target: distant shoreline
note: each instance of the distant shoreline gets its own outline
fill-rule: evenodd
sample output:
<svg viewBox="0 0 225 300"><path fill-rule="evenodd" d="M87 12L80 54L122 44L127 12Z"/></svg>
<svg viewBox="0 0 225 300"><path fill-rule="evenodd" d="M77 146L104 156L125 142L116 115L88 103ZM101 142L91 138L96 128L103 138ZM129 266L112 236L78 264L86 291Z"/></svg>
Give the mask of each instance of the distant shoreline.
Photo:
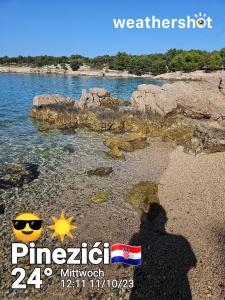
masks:
<svg viewBox="0 0 225 300"><path fill-rule="evenodd" d="M221 78L225 77L225 71L216 71L208 73L204 71L200 70L188 73L184 73L180 71L167 73L154 76L150 74L144 74L140 76L128 73L128 71L106 70L95 70L88 68L81 68L77 71L58 69L52 66L45 67L39 68L35 68L24 66L0 66L0 73L18 74L43 75L47 75L76 76L103 77L114 78L143 78L153 80L185 80L189 81L194 80L202 80L214 78Z"/></svg>
<svg viewBox="0 0 225 300"><path fill-rule="evenodd" d="M25 74L47 75L77 76L81 76L100 77L108 77L129 78L152 78L152 76L148 74L145 74L140 76L132 74L130 74L126 71L108 70L107 71L103 70L95 70L87 68L80 68L79 70L75 71L69 70L57 69L53 67L47 67L37 68L18 66L0 66L0 73L4 73Z"/></svg>

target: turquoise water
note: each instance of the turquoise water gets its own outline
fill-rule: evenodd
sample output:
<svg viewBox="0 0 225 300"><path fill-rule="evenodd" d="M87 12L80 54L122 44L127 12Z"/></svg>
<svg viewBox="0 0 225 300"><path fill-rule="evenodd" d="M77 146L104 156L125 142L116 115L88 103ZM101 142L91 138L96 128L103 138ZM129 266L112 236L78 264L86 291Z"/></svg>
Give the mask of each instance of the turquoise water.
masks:
<svg viewBox="0 0 225 300"><path fill-rule="evenodd" d="M160 82L146 80L141 78L129 79L86 77L43 76L31 75L0 74L0 162L13 161L28 162L45 163L51 159L56 159L62 155L63 147L68 144L72 144L77 151L86 151L88 142L92 147L89 146L89 151L94 151L95 139L98 139L98 135L93 134L91 141L87 139L84 133L80 132L74 135L64 135L58 132L54 132L42 133L38 132L35 123L27 116L32 106L33 96L45 93L58 93L67 96L71 96L78 100L83 88L88 89L92 87L102 87L111 92L113 96L118 96L122 99L129 98L132 92L136 89L139 84L148 83L160 84Z"/></svg>

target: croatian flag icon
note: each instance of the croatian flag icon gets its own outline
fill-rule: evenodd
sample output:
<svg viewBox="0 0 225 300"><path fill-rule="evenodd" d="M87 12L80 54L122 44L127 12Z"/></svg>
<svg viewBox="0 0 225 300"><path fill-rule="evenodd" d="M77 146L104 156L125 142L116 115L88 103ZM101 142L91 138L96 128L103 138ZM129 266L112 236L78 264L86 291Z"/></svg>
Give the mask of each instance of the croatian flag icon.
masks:
<svg viewBox="0 0 225 300"><path fill-rule="evenodd" d="M141 265L141 246L133 246L122 244L115 244L111 246L111 263L122 263L132 265Z"/></svg>

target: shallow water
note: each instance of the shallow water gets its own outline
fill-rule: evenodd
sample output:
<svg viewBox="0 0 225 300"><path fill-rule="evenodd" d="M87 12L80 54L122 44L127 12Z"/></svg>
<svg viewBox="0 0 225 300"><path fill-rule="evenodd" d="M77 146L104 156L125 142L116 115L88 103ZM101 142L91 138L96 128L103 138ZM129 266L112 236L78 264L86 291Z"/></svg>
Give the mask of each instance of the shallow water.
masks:
<svg viewBox="0 0 225 300"><path fill-rule="evenodd" d="M33 75L0 74L0 162L12 161L29 162L45 165L50 163L53 164L65 153L64 147L69 144L74 147L74 151L77 155L82 153L94 153L99 151L98 140L102 138L97 134L78 131L76 135L65 135L58 131L43 133L38 132L35 123L27 116L32 106L32 100L35 95L46 93L57 93L79 99L82 89L88 89L92 87L101 87L111 92L113 96L117 96L122 99L127 99L137 87L140 84L146 83L161 84L161 82L147 80L140 78L129 79L111 78L89 77L73 77L55 76Z"/></svg>

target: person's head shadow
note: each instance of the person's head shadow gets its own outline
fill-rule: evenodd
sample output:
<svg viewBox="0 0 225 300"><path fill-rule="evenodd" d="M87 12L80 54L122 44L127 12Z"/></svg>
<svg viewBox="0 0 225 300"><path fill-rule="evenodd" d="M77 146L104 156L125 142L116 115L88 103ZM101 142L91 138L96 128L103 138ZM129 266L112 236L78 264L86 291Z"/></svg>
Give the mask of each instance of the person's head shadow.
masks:
<svg viewBox="0 0 225 300"><path fill-rule="evenodd" d="M189 242L182 236L167 233L165 227L167 220L166 212L160 204L154 203L150 206L149 211L141 216L141 223L139 232L134 235L130 241L131 245L142 245L142 262L141 266L135 268L133 279L134 279L134 287L133 287L130 299L134 300L138 299L143 300L184 300L188 300L192 299L190 287L187 274L190 269L196 266L197 261Z"/></svg>

